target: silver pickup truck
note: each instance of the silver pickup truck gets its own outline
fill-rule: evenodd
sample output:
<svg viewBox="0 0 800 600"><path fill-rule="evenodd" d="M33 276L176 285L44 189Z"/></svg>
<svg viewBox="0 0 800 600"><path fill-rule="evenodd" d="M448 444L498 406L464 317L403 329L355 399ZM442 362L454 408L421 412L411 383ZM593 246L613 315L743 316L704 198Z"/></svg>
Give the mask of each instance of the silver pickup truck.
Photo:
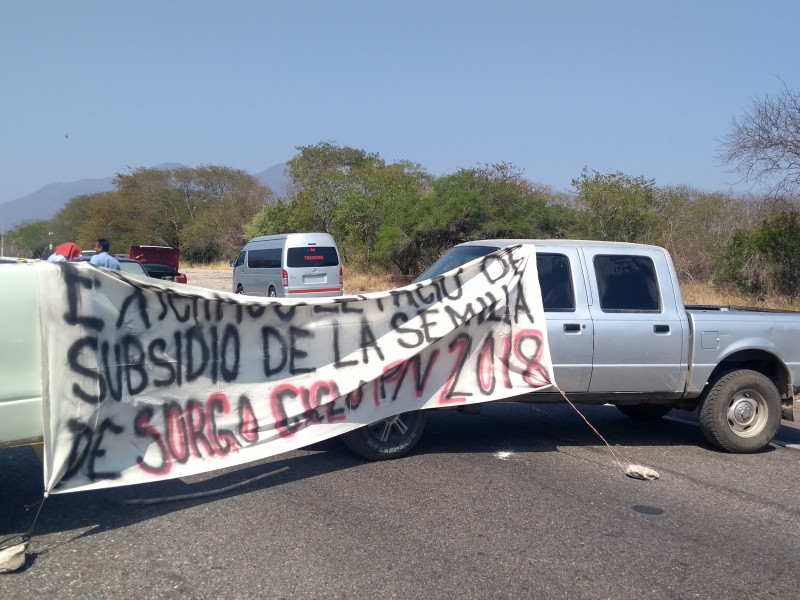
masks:
<svg viewBox="0 0 800 600"><path fill-rule="evenodd" d="M684 306L677 276L668 252L661 247L622 243L561 240L487 240L462 243L447 253L417 280L429 279L508 245L534 243L556 385L575 403L594 404L611 403L634 420L658 419L674 408L699 411L699 424L708 441L728 452L757 452L769 444L780 426L781 418L793 421L800 401L800 314L705 306ZM410 451L422 434L426 414L418 410L344 434L343 441L356 453L374 460L397 457ZM538 392L514 400L534 402L564 402L562 395Z"/></svg>

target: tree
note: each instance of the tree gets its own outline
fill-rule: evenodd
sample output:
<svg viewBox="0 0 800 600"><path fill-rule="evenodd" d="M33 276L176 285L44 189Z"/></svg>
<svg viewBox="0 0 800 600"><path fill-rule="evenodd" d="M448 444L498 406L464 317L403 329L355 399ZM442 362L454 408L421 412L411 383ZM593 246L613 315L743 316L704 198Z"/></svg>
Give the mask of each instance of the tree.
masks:
<svg viewBox="0 0 800 600"><path fill-rule="evenodd" d="M72 241L84 248L93 248L95 239L83 239L82 232L86 224L91 218L94 205L101 194L80 195L72 199L58 211L52 220L54 235L59 243L63 242Z"/></svg>
<svg viewBox="0 0 800 600"><path fill-rule="evenodd" d="M138 243L172 246L177 247L179 243L179 236L183 226L193 218L196 209L195 198L178 189L174 183L172 170L139 168L128 174L118 174L113 181L127 203L136 207L148 236Z"/></svg>
<svg viewBox="0 0 800 600"><path fill-rule="evenodd" d="M126 202L124 197L117 191L78 196L69 201L56 215L52 221L52 231L59 242L73 241L83 248L93 248L97 239L103 237L110 240L112 252L127 253L131 244L139 243L140 239L148 234L148 223L145 215L140 214L136 205Z"/></svg>
<svg viewBox="0 0 800 600"><path fill-rule="evenodd" d="M47 258L51 252L50 245L57 246L58 239L52 239L50 233L53 229L52 222L44 220L27 222L19 225L5 234L4 249L8 255L26 258Z"/></svg>
<svg viewBox="0 0 800 600"><path fill-rule="evenodd" d="M715 282L720 285L729 285L743 292L762 295L776 293L796 299L800 294L800 209L793 205L781 203L772 207L752 229L739 231L735 234L722 255L714 277Z"/></svg>
<svg viewBox="0 0 800 600"><path fill-rule="evenodd" d="M290 232L282 230L282 226L288 221L289 212L291 204L280 199L274 204L263 207L244 227L244 235L245 239L250 239L254 237L265 235L271 235Z"/></svg>
<svg viewBox="0 0 800 600"><path fill-rule="evenodd" d="M434 180L430 193L398 204L396 212L388 221L380 236L379 257L384 264L393 264L404 274L417 274L452 246L465 241L486 238L517 238L562 237L571 225L572 210L554 201L554 195L549 188L534 185L523 177L521 170L509 163L497 163L470 169L462 169Z"/></svg>
<svg viewBox="0 0 800 600"><path fill-rule="evenodd" d="M655 199L655 181L641 177L630 177L620 172L603 174L593 171L590 175L587 169L583 169L580 178L573 180L578 206L582 213L576 232L588 238L613 241L653 243L658 222Z"/></svg>
<svg viewBox="0 0 800 600"><path fill-rule="evenodd" d="M221 167L208 166L195 169L183 169L174 171L177 187L186 198L192 197L195 206L192 219L184 224L179 237L182 251L189 260L204 262L233 257L239 252L244 240L244 227L258 212L274 199L272 191L245 172Z"/></svg>
<svg viewBox="0 0 800 600"><path fill-rule="evenodd" d="M246 239L266 235L296 232L311 232L319 230L319 223L318 214L311 201L306 197L296 197L291 200L280 199L274 204L265 206L244 226L244 234Z"/></svg>
<svg viewBox="0 0 800 600"><path fill-rule="evenodd" d="M83 247L94 248L94 241L99 238L106 238L110 241L112 253L122 253L127 254L131 245L148 242L143 240L149 234L147 216L142 214L142 207L130 202L119 192L109 192L90 196L91 214L79 230L75 241Z"/></svg>
<svg viewBox="0 0 800 600"><path fill-rule="evenodd" d="M348 177L349 184L341 200L333 212L334 218L332 232L343 247L348 260L357 260L363 263L370 262L375 256L379 242L383 225L396 209L399 202L406 201L416 202L429 187L432 178L420 165L403 161L388 165L379 160L366 161L351 171Z"/></svg>
<svg viewBox="0 0 800 600"><path fill-rule="evenodd" d="M774 96L767 95L753 100L748 111L741 118L732 120L732 131L720 141L719 158L732 166L734 172L739 173L744 181L760 182L766 185L771 195L792 195L800 192L800 90L791 90L784 83L782 92Z"/></svg>
<svg viewBox="0 0 800 600"><path fill-rule="evenodd" d="M320 231L332 233L346 262L368 263L377 252L381 231L387 218L396 212L398 203L407 195L415 199L429 187L431 178L419 165L405 161L387 165L377 154L328 142L321 142L312 146L298 147L299 153L287 163L287 171L293 183L287 205L279 210L269 209L262 211L247 230L251 233L267 234L282 231Z"/></svg>
<svg viewBox="0 0 800 600"><path fill-rule="evenodd" d="M377 154L369 154L362 150L344 146L338 146L328 141L309 146L298 147L299 153L287 162L287 172L292 181L293 187L291 201L298 200L312 206L319 224L312 229L330 233L333 226L336 209L357 182L351 175L352 171L368 163L378 166L384 163Z"/></svg>
<svg viewBox="0 0 800 600"><path fill-rule="evenodd" d="M686 186L675 186L657 190L656 195L657 212L659 217L658 237L655 243L669 249L679 277L689 281L710 281L721 252L728 244L737 230L752 225L754 221L745 214L745 207L742 202L723 194L702 192Z"/></svg>
<svg viewBox="0 0 800 600"><path fill-rule="evenodd" d="M115 180L125 204L123 211L134 210L137 215L137 243L180 247L188 260L208 261L231 257L242 245L245 224L274 198L272 192L245 171L216 166L202 166L197 168L179 168L170 170L150 169L138 169L126 175L118 174Z"/></svg>

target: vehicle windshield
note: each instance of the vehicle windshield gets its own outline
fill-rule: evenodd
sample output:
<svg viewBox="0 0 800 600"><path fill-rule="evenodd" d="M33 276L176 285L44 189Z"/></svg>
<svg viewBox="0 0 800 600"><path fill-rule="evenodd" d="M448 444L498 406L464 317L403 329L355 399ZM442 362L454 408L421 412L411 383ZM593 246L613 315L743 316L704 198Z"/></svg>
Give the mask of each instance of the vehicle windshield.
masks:
<svg viewBox="0 0 800 600"><path fill-rule="evenodd" d="M121 272L122 271L132 274L146 276L147 274L141 264L137 262L120 261Z"/></svg>
<svg viewBox="0 0 800 600"><path fill-rule="evenodd" d="M422 274L414 280L416 282L423 281L450 271L467 263L477 258L482 257L499 249L499 246L486 246L470 245L468 246L459 246L452 249L444 255Z"/></svg>

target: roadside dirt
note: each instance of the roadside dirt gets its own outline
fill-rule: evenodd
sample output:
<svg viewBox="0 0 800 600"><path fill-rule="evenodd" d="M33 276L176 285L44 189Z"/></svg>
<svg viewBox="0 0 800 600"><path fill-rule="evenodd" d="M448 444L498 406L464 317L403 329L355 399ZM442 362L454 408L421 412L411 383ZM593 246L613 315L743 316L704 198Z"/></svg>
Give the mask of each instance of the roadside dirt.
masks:
<svg viewBox="0 0 800 600"><path fill-rule="evenodd" d="M220 291L231 292L232 278L232 268L221 269L201 268L182 267L181 270L187 277L188 284Z"/></svg>
<svg viewBox="0 0 800 600"><path fill-rule="evenodd" d="M181 272L185 274L190 285L226 292L232 292L232 275L233 269L229 267L214 268L208 267L197 267L181 266ZM405 285L409 282L398 277L394 278L387 276L353 273L345 271L345 294L354 294L392 289Z"/></svg>

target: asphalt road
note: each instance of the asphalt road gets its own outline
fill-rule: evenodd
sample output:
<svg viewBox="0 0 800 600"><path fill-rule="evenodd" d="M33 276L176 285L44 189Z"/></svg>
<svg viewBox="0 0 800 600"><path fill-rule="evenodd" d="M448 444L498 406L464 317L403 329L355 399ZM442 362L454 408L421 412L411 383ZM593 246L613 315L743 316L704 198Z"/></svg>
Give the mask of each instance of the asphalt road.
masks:
<svg viewBox="0 0 800 600"><path fill-rule="evenodd" d="M241 469L182 481L52 496L46 501L33 535L25 568L0 577L0 598L460 598L800 598L797 562L800 551L800 429L782 426L776 445L757 455L733 455L716 451L704 441L698 428L675 411L654 425L638 426L611 407L582 408L592 423L626 460L658 470L661 479L646 482L627 478L606 447L567 406L495 404L474 417L451 411L432 413L423 441L412 455L396 461L369 463L352 456L336 439ZM0 538L29 528L42 493L41 466L28 448L0 451ZM218 489L285 467L289 469L221 495L146 505L126 505L127 500L161 498Z"/></svg>

